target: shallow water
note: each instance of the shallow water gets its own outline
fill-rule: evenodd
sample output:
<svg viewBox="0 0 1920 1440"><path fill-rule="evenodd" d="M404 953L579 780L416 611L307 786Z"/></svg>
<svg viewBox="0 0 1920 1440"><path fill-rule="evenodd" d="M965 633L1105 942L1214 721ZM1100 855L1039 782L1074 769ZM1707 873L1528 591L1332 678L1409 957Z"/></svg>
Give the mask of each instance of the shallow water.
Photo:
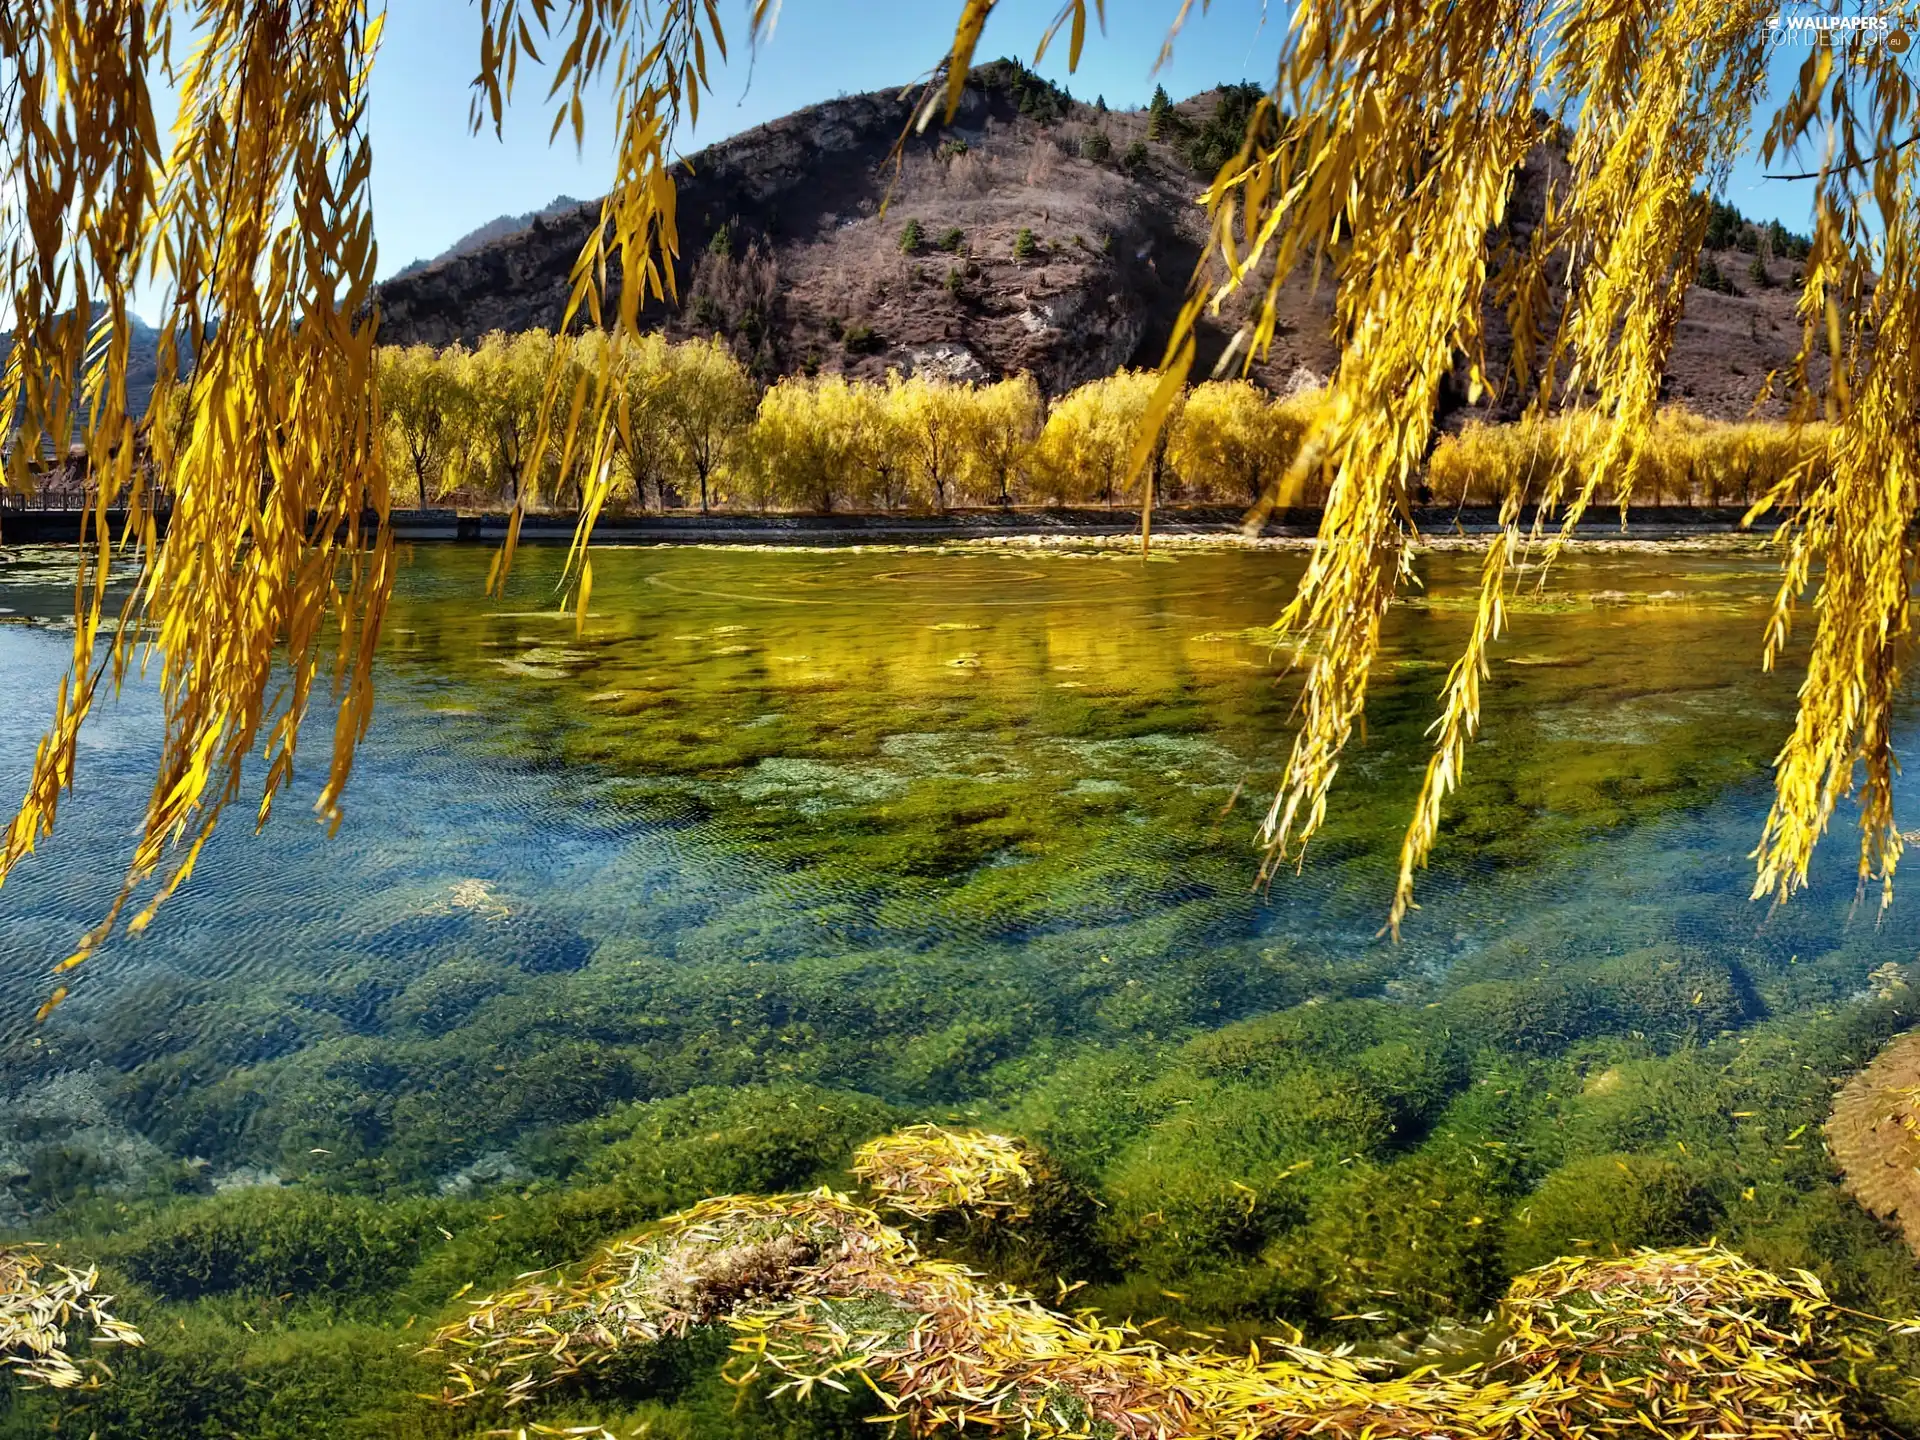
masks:
<svg viewBox="0 0 1920 1440"><path fill-rule="evenodd" d="M1469 623L1474 554L1426 556L1421 589L1393 613L1363 737L1344 761L1330 822L1301 867L1256 890L1253 831L1285 756L1295 684L1268 631L1302 563L1288 552L1071 553L1059 550L609 550L596 560L594 612L580 630L553 610L558 554L526 553L505 601L482 600L485 552L425 547L410 556L386 634L379 714L332 841L305 816L309 785L255 838L238 809L150 932L106 947L46 1026L27 1024L53 965L112 893L154 759L152 699L136 691L95 722L59 832L0 894L0 1225L95 1256L166 1332L87 1416L105 1434L468 1433L407 1399L424 1386L408 1328L443 1314L453 1290L584 1253L595 1239L716 1190L793 1188L833 1176L855 1142L910 1119L977 1118L1045 1143L1104 1207L1084 1255L1057 1256L1107 1309L1255 1336L1283 1323L1392 1352L1482 1313L1514 1272L1551 1256L1721 1236L1771 1265L1806 1266L1880 1314L1920 1310L1911 1259L1838 1193L1817 1138L1830 1083L1909 1023L1912 901L1856 909L1846 837L1837 837L1813 892L1775 913L1746 900L1770 757L1786 729L1794 682L1756 665L1772 577L1763 554L1582 551L1517 599L1467 776L1401 943L1379 934L1434 698ZM17 792L68 647L57 553L14 552L0 568L0 791ZM737 1405L700 1360L683 1373L560 1398L557 1418L692 1434L861 1433L855 1416ZM265 1366L314 1376L298 1404L244 1394L183 1419L188 1393ZM37 1401L0 1409L0 1427L45 1421Z"/></svg>

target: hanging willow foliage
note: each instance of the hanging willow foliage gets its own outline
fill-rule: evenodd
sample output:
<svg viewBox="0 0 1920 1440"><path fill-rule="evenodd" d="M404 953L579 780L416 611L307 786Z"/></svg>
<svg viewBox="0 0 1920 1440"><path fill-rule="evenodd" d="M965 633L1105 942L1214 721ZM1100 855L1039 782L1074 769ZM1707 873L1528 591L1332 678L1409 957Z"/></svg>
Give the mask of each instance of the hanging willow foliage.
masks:
<svg viewBox="0 0 1920 1440"><path fill-rule="evenodd" d="M317 680L329 681L335 735L320 811L332 823L370 710L370 666L394 572L375 389L366 86L381 16L366 0L17 0L0 7L0 226L16 333L0 383L0 413L17 419L5 484L30 490L35 458L83 431L96 488L78 569L73 663L0 860L0 881L47 834L74 775L78 735L103 684L157 659L166 726L163 759L120 896L62 969L94 950L135 901L134 929L185 879L256 751L266 756L258 819L287 785ZM1268 95L1206 195L1213 237L1173 336L1133 463L1143 468L1194 360L1194 321L1242 289L1260 299L1229 354L1248 361L1272 342L1280 284L1304 265L1333 273L1341 361L1319 421L1268 506L1320 471L1330 490L1318 547L1280 627L1308 639L1299 735L1262 831L1269 869L1295 856L1321 823L1342 753L1360 716L1385 614L1408 579L1418 537L1408 500L1429 451L1441 380L1462 366L1476 394L1495 383L1482 359L1484 315L1504 306L1515 340L1506 382L1566 418L1560 458L1514 484L1482 572L1479 615L1442 694L1434 750L1404 845L1391 923L1402 920L1478 722L1481 687L1525 547L1555 549L1599 491L1629 495L1713 190L1749 127L1768 52L1768 0L1300 0ZM1820 595L1800 718L1778 761L1778 797L1759 846L1757 895L1792 892L1837 804L1864 774L1860 876L1891 878L1901 847L1891 808L1891 709L1908 636L1919 380L1913 86L1877 30L1816 47L1765 134L1768 159L1814 152L1819 193L1801 306L1806 341L1792 377L1800 413L1832 420L1825 463L1801 469L1756 509L1779 513L1785 572L1765 651L1772 664L1808 589ZM575 266L564 324L608 327L598 374L552 367L530 458L554 450L587 477L569 573L583 615L593 586L587 543L632 433L625 388L612 382L647 301L675 299L674 140L728 50L718 0L478 0L481 41L472 122L499 126L524 63L550 73L554 131L584 136L586 93L610 86L620 114L613 185ZM184 423L146 426L125 408L132 288L142 276L168 286L154 416L171 404ZM1495 248L1520 167L1548 123L1570 127L1570 161L1523 253ZM961 0L953 45L916 114L921 127L952 116L994 0ZM1039 49L1064 32L1073 66L1104 0L1066 0ZM182 111L169 144L157 132L150 83L161 70L178 83ZM774 21L778 0L746 0L745 35L756 44ZM117 546L134 572L116 620L106 612ZM166 544L155 544L154 476L164 477L174 506ZM518 507L489 585L503 580L518 533ZM538 466L529 458L519 504L537 500Z"/></svg>
<svg viewBox="0 0 1920 1440"><path fill-rule="evenodd" d="M1253 354L1271 342L1279 286L1306 259L1335 268L1340 364L1290 485L1314 464L1327 468L1332 489L1313 560L1279 627L1311 636L1298 737L1262 834L1270 868L1296 854L1320 825L1340 757L1360 712L1385 610L1408 575L1407 548L1418 536L1408 506L1444 373L1464 363L1475 397L1488 388L1479 335L1488 306L1505 307L1515 342L1508 383L1530 388L1533 412L1566 411L1558 462L1514 483L1483 567L1476 622L1442 692L1435 745L1404 842L1390 924L1398 931L1479 719L1480 691L1522 550L1557 518L1543 558L1551 561L1602 485L1630 497L1685 291L1698 267L1708 204L1749 127L1768 54L1771 2L1472 0L1460 5L1302 4L1285 45L1269 108L1208 191L1217 279L1198 278L1167 358L1170 370L1190 362L1192 320L1250 283L1266 287L1244 342ZM1778 762L1776 803L1760 843L1755 894L1785 897L1805 882L1814 844L1864 768L1860 879L1891 878L1901 845L1891 806L1891 709L1908 628L1915 411L1920 361L1912 346L1914 94L1897 49L1872 29L1814 48L1763 140L1766 160L1803 152L1818 118L1829 117L1802 309L1806 339L1793 375L1798 415L1823 411L1835 422L1824 463L1800 468L1753 511L1781 510L1785 573L1766 647L1772 664L1818 563L1819 625L1797 725ZM1571 131L1569 163L1524 254L1494 254L1493 241L1519 161L1549 125ZM1912 29L1910 13L1885 11L1891 28ZM1564 286L1550 332L1554 277Z"/></svg>
<svg viewBox="0 0 1920 1440"><path fill-rule="evenodd" d="M372 364L376 324L368 311L375 268L364 94L379 27L361 0L209 0L174 6L137 0L52 1L0 7L0 232L6 235L17 333L0 386L0 414L22 417L6 473L9 487L31 488L31 463L49 444L62 453L80 415L95 488L79 565L72 666L0 860L1 878L51 829L61 794L73 782L78 735L109 672L113 685L157 657L166 741L142 832L117 900L60 969L78 964L110 931L142 885L156 881L128 926L138 930L191 871L252 754L265 753L259 821L289 781L315 676L329 670L337 707L332 762L319 807L335 823L354 749L370 718L372 658L393 573ZM175 385L190 386L187 425L151 428L152 470L137 462L135 418L125 411L131 288L142 273L163 270L172 280L152 412L161 414ZM139 566L116 624L105 621L115 511L125 511L120 543L135 550ZM155 65L166 63L179 87L179 121L163 155L149 87ZM151 474L167 476L173 510L165 545L155 544ZM171 72L175 21L197 38L185 67ZM176 380L183 351L192 353L191 379Z"/></svg>

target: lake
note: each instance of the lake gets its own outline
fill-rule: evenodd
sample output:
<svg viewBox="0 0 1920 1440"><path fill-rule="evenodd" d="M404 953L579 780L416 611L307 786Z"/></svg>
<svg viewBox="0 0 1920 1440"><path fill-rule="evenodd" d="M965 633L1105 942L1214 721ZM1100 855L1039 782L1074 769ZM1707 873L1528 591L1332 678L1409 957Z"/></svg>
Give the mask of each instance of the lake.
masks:
<svg viewBox="0 0 1920 1440"><path fill-rule="evenodd" d="M1006 1260L1008 1278L1235 1344L1281 1331L1404 1358L1468 1333L1518 1272L1553 1258L1719 1238L1763 1266L1812 1270L1846 1304L1884 1316L1920 1313L1914 1257L1841 1193L1819 1137L1834 1083L1914 1022L1912 881L1889 913L1856 901L1851 837L1835 833L1808 893L1777 909L1748 900L1772 754L1787 732L1797 674L1758 669L1775 572L1758 544L1688 546L1582 546L1517 595L1466 774L1400 942L1380 934L1437 694L1470 623L1478 554L1431 552L1390 621L1362 736L1343 760L1329 822L1300 865L1259 885L1255 830L1286 758L1297 681L1269 629L1302 569L1302 551L978 546L842 549L613 548L597 553L591 616L555 613L559 550L523 551L505 599L484 598L485 549L422 546L408 555L385 635L378 714L333 839L311 820L312 773L256 837L241 803L148 933L105 946L46 1025L30 1024L55 964L112 897L158 752L153 697L137 689L95 719L55 837L0 890L0 1232L96 1260L149 1342L95 1395L0 1398L0 1436L43 1432L53 1416L108 1436L480 1435L501 1422L416 1399L440 1383L419 1342L460 1291L589 1254L597 1242L709 1195L839 1185L854 1145L910 1121L979 1124L1041 1145L1091 1199L1073 1244ZM722 1342L557 1394L536 1421L688 1438L873 1434L858 1396L803 1405L725 1384ZM71 641L60 551L0 551L0 791L19 793ZM1897 1425L1912 1429L1913 1341L1884 1339L1872 1381Z"/></svg>

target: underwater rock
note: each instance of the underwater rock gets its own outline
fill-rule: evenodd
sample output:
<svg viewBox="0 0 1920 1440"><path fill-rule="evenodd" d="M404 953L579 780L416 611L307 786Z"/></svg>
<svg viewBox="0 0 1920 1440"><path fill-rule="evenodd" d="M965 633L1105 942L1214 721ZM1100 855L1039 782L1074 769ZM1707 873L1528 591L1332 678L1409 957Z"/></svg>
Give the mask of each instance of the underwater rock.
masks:
<svg viewBox="0 0 1920 1440"><path fill-rule="evenodd" d="M455 950L506 961L529 973L546 974L580 969L592 958L595 943L564 922L506 901L482 880L463 880L452 885L448 897L379 928L355 942L357 949L371 957L417 964L451 958Z"/></svg>
<svg viewBox="0 0 1920 1440"><path fill-rule="evenodd" d="M159 1146L110 1117L103 1082L111 1074L98 1062L84 1070L65 1072L0 1099L0 1228L20 1228L49 1203L63 1202L82 1190L124 1192L141 1188L166 1171L178 1168Z"/></svg>
<svg viewBox="0 0 1920 1440"><path fill-rule="evenodd" d="M391 960L411 960L430 952L444 951L461 943L477 931L472 916L458 912L446 911L410 915L379 928L353 942L356 950L371 958Z"/></svg>
<svg viewBox="0 0 1920 1440"><path fill-rule="evenodd" d="M468 1164L440 1179L437 1186L438 1193L444 1196L466 1198L494 1185L522 1183L531 1177L531 1172L516 1163L506 1151L493 1151L478 1157Z"/></svg>
<svg viewBox="0 0 1920 1440"><path fill-rule="evenodd" d="M211 1178L211 1187L217 1195L241 1190L282 1188L285 1182L281 1175L267 1167L242 1165L217 1174Z"/></svg>
<svg viewBox="0 0 1920 1440"><path fill-rule="evenodd" d="M578 970L590 961L596 948L594 942L563 922L540 916L518 915L495 928L505 944L502 956L530 974L550 974Z"/></svg>

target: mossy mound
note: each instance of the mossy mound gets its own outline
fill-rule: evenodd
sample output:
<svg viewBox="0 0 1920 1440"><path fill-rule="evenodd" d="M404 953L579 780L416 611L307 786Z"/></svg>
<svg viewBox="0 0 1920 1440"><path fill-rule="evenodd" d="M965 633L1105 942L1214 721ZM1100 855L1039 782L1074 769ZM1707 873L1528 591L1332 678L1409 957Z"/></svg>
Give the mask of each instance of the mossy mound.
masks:
<svg viewBox="0 0 1920 1440"><path fill-rule="evenodd" d="M134 1278L160 1296L181 1301L239 1289L287 1295L354 1295L393 1286L417 1264L421 1247L443 1219L440 1207L424 1200L381 1204L317 1192L264 1188L239 1191L168 1215L134 1232L127 1240L120 1262Z"/></svg>
<svg viewBox="0 0 1920 1440"><path fill-rule="evenodd" d="M1045 1160L1018 1140L974 1130L953 1130L931 1125L915 1125L869 1142L856 1153L852 1171L879 1197L881 1205L922 1221L957 1210L999 1212L1012 1219L1030 1218L1035 1189L1045 1172Z"/></svg>
<svg viewBox="0 0 1920 1440"><path fill-rule="evenodd" d="M1834 1369L1840 1353L1830 1334L1840 1315L1810 1276L1783 1280L1718 1247L1644 1252L1614 1260L1563 1259L1517 1278L1500 1313L1511 1330L1491 1373L1565 1378L1560 1394L1535 1396L1526 1425L1532 1433L1572 1435L1737 1436L1840 1435L1846 1432L1846 1402Z"/></svg>
<svg viewBox="0 0 1920 1440"><path fill-rule="evenodd" d="M1845 1177L1846 1188L1873 1216L1898 1226L1910 1246L1920 1254L1920 1030L1897 1038L1839 1092L1826 1127L1828 1144Z"/></svg>
<svg viewBox="0 0 1920 1440"><path fill-rule="evenodd" d="M1611 1261L1564 1260L1520 1278L1500 1311L1505 1337L1491 1361L1443 1373L1425 1367L1403 1374L1345 1353L1285 1346L1274 1356L1169 1349L1133 1328L1052 1313L1027 1294L984 1286L967 1270L922 1256L909 1238L845 1196L822 1190L808 1195L711 1199L638 1238L615 1242L571 1277L539 1278L484 1300L433 1338L448 1360L447 1405L524 1404L553 1387L720 1324L733 1332L744 1368L798 1394L869 1387L918 1433L971 1426L1041 1437L1211 1440L1215 1437L1515 1437L1543 1434L1793 1437L1845 1434L1849 1399L1828 1331L1841 1317L1813 1280L1777 1278L1716 1247L1639 1254Z"/></svg>

